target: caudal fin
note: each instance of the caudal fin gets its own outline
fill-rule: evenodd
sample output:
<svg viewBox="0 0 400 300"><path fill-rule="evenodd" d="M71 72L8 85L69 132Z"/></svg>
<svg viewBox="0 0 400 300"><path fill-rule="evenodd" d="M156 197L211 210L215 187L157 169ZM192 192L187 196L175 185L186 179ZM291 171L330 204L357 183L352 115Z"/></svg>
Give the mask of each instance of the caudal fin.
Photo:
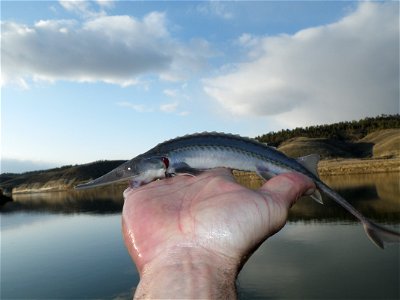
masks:
<svg viewBox="0 0 400 300"><path fill-rule="evenodd" d="M367 222L363 222L363 226L369 238L379 247L383 249L386 242L387 243L399 243L400 241L400 234L397 232L374 223L370 221L365 221Z"/></svg>

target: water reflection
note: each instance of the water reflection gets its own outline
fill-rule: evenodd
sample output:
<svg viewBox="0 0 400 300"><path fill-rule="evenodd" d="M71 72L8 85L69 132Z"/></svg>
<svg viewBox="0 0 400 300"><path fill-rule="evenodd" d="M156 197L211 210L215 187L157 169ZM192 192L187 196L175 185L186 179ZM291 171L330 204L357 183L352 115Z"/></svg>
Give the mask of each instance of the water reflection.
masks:
<svg viewBox="0 0 400 300"><path fill-rule="evenodd" d="M120 214L104 215L72 214L62 214L27 212L15 212L2 215L1 238L1 299L113 299L124 295L131 299L132 288L137 285L139 278L122 240Z"/></svg>
<svg viewBox="0 0 400 300"><path fill-rule="evenodd" d="M379 222L396 223L400 218L400 199L399 173L388 173L388 174L336 176L322 178L326 183L338 192L362 213L366 216ZM75 213L108 214L121 212L123 204L122 192L127 187L124 185L111 186L90 190L46 193L24 194L17 194L13 196L13 202L6 203L1 209L2 213L17 211L53 212L66 214ZM356 221L352 215L328 198L324 196L324 205L320 205L308 197L304 197L290 210L289 221L311 220L320 221L336 221L341 220ZM244 185L254 188L260 187L262 181L258 178L251 175L242 177L238 180Z"/></svg>
<svg viewBox="0 0 400 300"><path fill-rule="evenodd" d="M367 217L385 223L398 223L400 219L400 173L393 172L395 173L386 173L365 175L354 175L334 176L323 178L325 182L347 199L360 211Z"/></svg>
<svg viewBox="0 0 400 300"><path fill-rule="evenodd" d="M5 203L1 209L1 213L8 213L18 211L23 211L50 212L67 214L72 213L80 213L103 214L117 213L121 212L123 204L123 198L122 193L126 186L111 186L97 189L79 191L70 191L54 192L13 194L13 201Z"/></svg>
<svg viewBox="0 0 400 300"><path fill-rule="evenodd" d="M390 246L383 251L371 245L364 233L361 226L347 224L329 223L305 223L298 222L288 224L281 232L263 244L247 263L239 276L239 291L242 299L399 299L400 295L399 281L400 277L399 273L400 259L398 246Z"/></svg>
<svg viewBox="0 0 400 300"><path fill-rule="evenodd" d="M400 219L400 173L392 173L352 175L322 177L321 179L340 194L358 210L367 217L376 221L390 224L397 223ZM323 195L324 205L320 205L307 196L299 200L291 210L289 216L289 221L309 221L313 220L324 221L339 221L343 220L350 221L356 221L353 216L333 201ZM257 188L262 185L262 180L252 174L246 173L238 179L240 183L251 188Z"/></svg>
<svg viewBox="0 0 400 300"><path fill-rule="evenodd" d="M120 213L123 205L122 191L126 186L113 186L94 190L51 193L14 195L14 201L6 203L1 209L1 299L52 298L79 299L86 298L109 299L130 299L139 279L122 241ZM325 198L325 205L321 205L308 198L303 198L291 209L289 223L282 231L263 244L250 259L240 274L238 281L240 299L400 299L399 281L400 245L389 246L383 251L372 245L359 224L349 213L331 201ZM340 193L365 215L378 221L396 227L400 226L400 190L398 173L367 176L337 176L322 179ZM261 183L252 177L246 184L255 187Z"/></svg>

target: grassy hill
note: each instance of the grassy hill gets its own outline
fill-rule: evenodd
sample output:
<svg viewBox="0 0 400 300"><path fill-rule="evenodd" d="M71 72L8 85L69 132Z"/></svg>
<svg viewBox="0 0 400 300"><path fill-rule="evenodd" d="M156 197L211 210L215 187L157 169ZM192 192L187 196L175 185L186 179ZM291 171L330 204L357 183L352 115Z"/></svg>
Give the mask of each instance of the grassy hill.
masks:
<svg viewBox="0 0 400 300"><path fill-rule="evenodd" d="M360 143L368 143L373 144L372 155L375 158L382 157L380 158L400 157L400 129L389 129L385 130L382 130L374 132L366 136L360 140Z"/></svg>
<svg viewBox="0 0 400 300"><path fill-rule="evenodd" d="M283 152L287 155L293 157L298 157L306 155L315 153L319 154L323 158L331 158L340 157L345 158L365 156L364 152L368 152L368 150L363 151L364 145L357 147L358 145L354 143L339 140L322 138L296 137L282 143L280 145L277 149Z"/></svg>
<svg viewBox="0 0 400 300"><path fill-rule="evenodd" d="M383 130L378 130L367 135L361 139L355 141L331 139L332 138L319 138L297 137L293 138L281 143L278 149L287 155L293 157L298 157L314 153L318 153L323 159L342 158L391 158L400 157L400 129L387 129Z"/></svg>

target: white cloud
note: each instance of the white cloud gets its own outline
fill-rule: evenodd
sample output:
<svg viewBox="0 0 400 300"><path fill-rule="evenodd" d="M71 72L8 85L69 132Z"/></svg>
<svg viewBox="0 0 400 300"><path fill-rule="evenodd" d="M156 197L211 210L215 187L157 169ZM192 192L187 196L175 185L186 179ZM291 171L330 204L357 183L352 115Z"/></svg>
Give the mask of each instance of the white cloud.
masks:
<svg viewBox="0 0 400 300"><path fill-rule="evenodd" d="M234 18L234 13L227 7L223 1L213 0L212 0L205 3L199 4L197 7L197 11L202 14L216 16L223 19L229 20Z"/></svg>
<svg viewBox="0 0 400 300"><path fill-rule="evenodd" d="M166 89L162 92L167 96L173 98L177 97L178 94L178 90L176 89Z"/></svg>
<svg viewBox="0 0 400 300"><path fill-rule="evenodd" d="M182 111L178 113L178 115L184 117L189 115L191 113L188 111Z"/></svg>
<svg viewBox="0 0 400 300"><path fill-rule="evenodd" d="M135 104L130 102L124 101L120 102L118 102L117 105L119 106L128 108L140 113L148 112L152 112L153 110L153 109L145 105L141 104Z"/></svg>
<svg viewBox="0 0 400 300"><path fill-rule="evenodd" d="M164 13L152 12L140 19L127 16L97 16L86 20L81 23L76 20L42 20L31 26L14 22L2 22L2 41L1 45L2 61L2 83L19 82L32 80L44 80L52 82L58 80L65 80L81 82L94 82L99 81L127 86L137 84L141 75L155 75L166 80L184 80L203 67L210 54L207 42L184 44L171 37L167 27L166 17ZM87 10L85 2L66 1L64 5L72 10Z"/></svg>
<svg viewBox="0 0 400 300"><path fill-rule="evenodd" d="M165 72L160 72L160 78L164 80L175 82L184 80L189 77L205 68L207 59L214 56L219 54L216 51L212 50L210 45L205 39L196 38L191 40L186 44L179 44L175 43L173 49L171 50L176 59L172 60L167 71Z"/></svg>
<svg viewBox="0 0 400 300"><path fill-rule="evenodd" d="M162 112L171 113L176 111L178 107L179 103L176 101L174 102L168 103L160 105L160 109Z"/></svg>
<svg viewBox="0 0 400 300"><path fill-rule="evenodd" d="M73 12L84 12L88 10L89 8L90 3L87 1L78 1L64 0L60 0L59 3L65 10Z"/></svg>
<svg viewBox="0 0 400 300"><path fill-rule="evenodd" d="M96 2L100 7L109 9L114 7L115 3L115 1L113 0L96 0Z"/></svg>
<svg viewBox="0 0 400 300"><path fill-rule="evenodd" d="M96 0L92 1L84 0L59 0L58 2L63 9L69 12L77 15L84 18L93 18L107 15L106 14L106 10L114 7L114 0ZM52 9L55 9L53 5Z"/></svg>
<svg viewBox="0 0 400 300"><path fill-rule="evenodd" d="M69 12L76 14L85 18L91 18L100 16L104 16L105 14L104 10L101 9L97 12L93 6L93 2L92 2L84 0L60 0L59 3L63 9L64 9ZM100 7L102 6L99 3Z"/></svg>
<svg viewBox="0 0 400 300"><path fill-rule="evenodd" d="M255 45L255 39L258 40L257 38L252 35L248 33L244 33L237 39L237 43L240 45L245 46L250 46L254 47Z"/></svg>
<svg viewBox="0 0 400 300"><path fill-rule="evenodd" d="M393 2L385 3L361 2L357 10L335 23L325 26L311 28L300 31L293 35L285 35L257 38L248 34L242 35L235 43L249 48L249 62L231 66L219 76L204 80L204 91L227 110L236 115L256 115L273 116L279 121L288 126L297 126L318 123L326 123L343 120L349 120L378 114L399 112L399 50L398 3Z"/></svg>
<svg viewBox="0 0 400 300"><path fill-rule="evenodd" d="M182 111L178 110L178 109L180 105L179 101L175 101L159 105L158 108L153 106L143 104L128 102L130 101L120 101L122 102L117 102L116 104L121 107L127 108L139 113L147 113L160 112L168 114L172 114L172 113L179 116L185 116L189 115L189 111Z"/></svg>

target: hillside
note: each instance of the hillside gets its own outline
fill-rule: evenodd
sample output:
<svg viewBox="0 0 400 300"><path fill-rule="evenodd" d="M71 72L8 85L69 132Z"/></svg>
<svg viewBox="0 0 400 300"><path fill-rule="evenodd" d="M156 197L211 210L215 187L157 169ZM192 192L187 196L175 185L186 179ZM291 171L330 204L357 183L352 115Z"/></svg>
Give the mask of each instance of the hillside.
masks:
<svg viewBox="0 0 400 300"><path fill-rule="evenodd" d="M68 166L46 170L30 172L19 174L12 174L8 173L0 174L0 187L5 193L16 192L57 191L62 190L66 190L71 188L78 183L96 178L108 172L124 162L123 160L118 160L114 161L99 161L82 165Z"/></svg>
<svg viewBox="0 0 400 300"><path fill-rule="evenodd" d="M291 130L287 129L276 132L271 132L255 138L261 142L266 143L277 148L285 141L298 137L318 138L327 139L331 139L343 141L357 141L374 132L386 129L400 129L400 117L399 113L394 115L382 115L377 117L338 123L323 125L311 126L303 128L296 128Z"/></svg>
<svg viewBox="0 0 400 300"><path fill-rule="evenodd" d="M359 143L366 143L373 144L372 155L376 158L380 157L381 158L400 157L400 129L388 129L386 130L382 130L374 132L361 139Z"/></svg>
<svg viewBox="0 0 400 300"><path fill-rule="evenodd" d="M325 138L318 138L296 137L281 143L277 149L292 157L297 157L315 153L319 154L322 159L343 158L391 158L400 157L400 129L387 129L375 131L356 141L347 141Z"/></svg>
<svg viewBox="0 0 400 300"><path fill-rule="evenodd" d="M400 129L387 129L375 131L369 134L357 141L344 141L332 139L320 138L308 138L302 137L294 138L282 143L278 149L287 155L293 157L297 157L315 153L319 154L322 159L318 165L318 170L320 175L365 174L371 173L400 172Z"/></svg>

